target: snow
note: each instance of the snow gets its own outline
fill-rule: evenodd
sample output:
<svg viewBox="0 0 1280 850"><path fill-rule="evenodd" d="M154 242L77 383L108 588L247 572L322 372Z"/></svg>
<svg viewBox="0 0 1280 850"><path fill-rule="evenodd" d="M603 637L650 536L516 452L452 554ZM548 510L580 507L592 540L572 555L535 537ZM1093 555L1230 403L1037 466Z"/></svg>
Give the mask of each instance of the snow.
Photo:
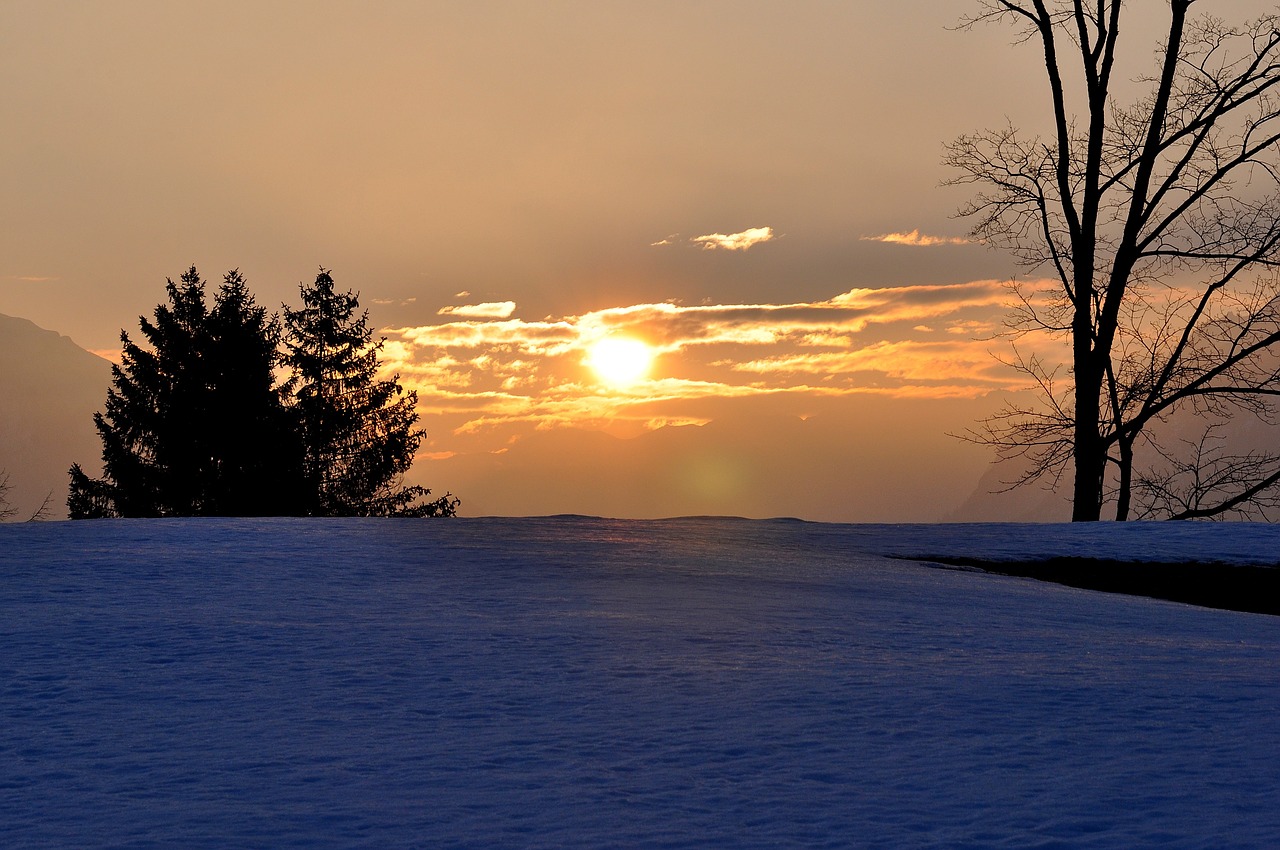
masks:
<svg viewBox="0 0 1280 850"><path fill-rule="evenodd" d="M568 847L1178 847L1280 847L1280 723L1280 619L933 567L886 554L1021 558L1080 553L1100 557L1276 563L1280 536L1272 526L1223 524L869 526L721 519L622 521L564 517L540 519L119 521L0 525L0 844L7 848Z"/></svg>

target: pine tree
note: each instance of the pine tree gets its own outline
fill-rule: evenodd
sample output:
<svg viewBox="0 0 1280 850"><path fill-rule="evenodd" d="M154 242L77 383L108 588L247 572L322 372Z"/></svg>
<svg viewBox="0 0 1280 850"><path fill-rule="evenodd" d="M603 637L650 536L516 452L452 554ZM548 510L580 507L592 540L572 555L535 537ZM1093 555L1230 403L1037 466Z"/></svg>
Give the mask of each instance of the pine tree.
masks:
<svg viewBox="0 0 1280 850"><path fill-rule="evenodd" d="M283 515L301 512L302 449L291 415L284 403L283 387L277 386L275 370L280 361L281 326L278 318L256 304L238 270L226 275L207 322L208 402L206 428L211 456L217 458L217 472L208 492L208 512L224 515Z"/></svg>
<svg viewBox="0 0 1280 850"><path fill-rule="evenodd" d="M104 477L92 480L74 464L68 506L71 517L118 516L264 515L300 513L301 448L274 377L280 334L279 320L255 304L239 271L228 272L210 310L205 299L205 286L194 266L177 283L167 280L168 303L156 307L153 321L140 317L140 330L151 348L136 345L122 330L122 365L115 367L104 411L93 418L103 445Z"/></svg>
<svg viewBox="0 0 1280 850"><path fill-rule="evenodd" d="M447 516L455 514L458 501L450 495L427 501L429 489L402 484L425 432L417 428L416 393L403 391L397 375L385 381L377 378L382 339L374 343L366 312L359 312L358 294L335 291L332 275L322 267L312 286L301 286L302 308L284 308L286 362L294 371L289 383L304 448L303 478L310 498L308 514L327 516Z"/></svg>

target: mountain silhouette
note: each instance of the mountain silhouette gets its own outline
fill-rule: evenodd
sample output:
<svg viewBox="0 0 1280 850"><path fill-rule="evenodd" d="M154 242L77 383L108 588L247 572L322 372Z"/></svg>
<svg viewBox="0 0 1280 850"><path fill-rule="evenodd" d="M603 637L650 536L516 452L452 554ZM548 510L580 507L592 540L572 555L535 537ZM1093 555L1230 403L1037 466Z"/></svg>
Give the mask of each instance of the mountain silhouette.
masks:
<svg viewBox="0 0 1280 850"><path fill-rule="evenodd" d="M110 362L77 346L70 338L39 327L28 320L0 314L0 470L7 472L10 489L7 496L10 507L16 509L15 519L24 519L35 513L50 493L47 518L65 518L69 466L76 461L95 474L100 465L101 447L93 425L92 414L102 407L110 378Z"/></svg>

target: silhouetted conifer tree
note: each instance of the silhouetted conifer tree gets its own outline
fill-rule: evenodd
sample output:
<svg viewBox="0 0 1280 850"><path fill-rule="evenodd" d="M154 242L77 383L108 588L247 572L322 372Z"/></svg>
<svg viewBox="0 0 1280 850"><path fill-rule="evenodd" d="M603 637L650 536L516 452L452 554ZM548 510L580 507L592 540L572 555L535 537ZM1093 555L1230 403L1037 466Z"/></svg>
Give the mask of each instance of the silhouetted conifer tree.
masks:
<svg viewBox="0 0 1280 850"><path fill-rule="evenodd" d="M137 345L122 331L122 366L115 366L104 412L93 417L103 445L104 477L95 481L84 474L78 464L72 467L68 509L72 518L108 516L159 516L295 514L301 512L301 446L273 374L279 358L280 321L255 304L239 271L228 272L210 310L206 303L203 282L193 266L177 283L167 280L168 303L156 307L153 322L140 316L140 328L151 349Z"/></svg>
<svg viewBox="0 0 1280 850"><path fill-rule="evenodd" d="M396 375L388 380L377 380L382 339L374 343L366 312L359 312L358 294L336 291L330 273L322 268L312 286L301 285L302 308L284 310L286 361L293 371L288 387L304 444L304 478L310 499L308 513L327 516L447 516L455 514L458 501L449 495L428 501L429 489L403 485L403 476L412 463L424 432L416 428L416 392L404 392Z"/></svg>
<svg viewBox="0 0 1280 850"><path fill-rule="evenodd" d="M238 270L227 274L209 318L208 356L211 368L211 403L208 426L212 439L212 454L219 459L216 483L211 489L216 513L227 515L295 515L303 511L302 445L290 411L286 408L284 388L277 385L275 370L280 363L281 324L278 318L256 304Z"/></svg>
<svg viewBox="0 0 1280 850"><path fill-rule="evenodd" d="M74 463L69 472L71 480L67 505L70 519L97 519L120 516L115 507L114 486L105 479L90 479L78 463Z"/></svg>

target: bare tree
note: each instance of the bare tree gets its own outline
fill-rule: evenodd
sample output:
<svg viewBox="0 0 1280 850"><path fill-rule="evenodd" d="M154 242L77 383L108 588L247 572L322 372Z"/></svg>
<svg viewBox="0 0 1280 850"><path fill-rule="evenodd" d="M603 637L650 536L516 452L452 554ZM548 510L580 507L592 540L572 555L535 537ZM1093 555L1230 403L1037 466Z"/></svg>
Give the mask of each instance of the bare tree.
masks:
<svg viewBox="0 0 1280 850"><path fill-rule="evenodd" d="M17 513L17 509L11 506L8 500L8 494L11 488L9 481L9 473L4 470L0 470L0 521L10 518Z"/></svg>
<svg viewBox="0 0 1280 850"><path fill-rule="evenodd" d="M42 522L48 520L53 504L53 492L51 489L43 499L41 503L32 513L28 518L26 522Z"/></svg>
<svg viewBox="0 0 1280 850"><path fill-rule="evenodd" d="M1006 410L986 423L986 439L1005 455L1022 452L1032 459L1030 478L1060 474L1074 465L1073 520L1098 520L1105 500L1115 499L1118 519L1131 514L1135 450L1149 435L1149 426L1190 404L1219 417L1242 411L1268 416L1267 398L1280 394L1280 376L1269 350L1280 341L1280 290L1269 271L1280 259L1280 20L1273 14L1234 28L1213 17L1191 18L1192 0L1168 0L1169 17L1153 75L1135 81L1146 92L1129 105L1116 104L1116 59L1123 5L1121 0L980 0L980 11L965 22L1010 21L1043 52L1053 129L1047 138L1025 136L1011 126L960 137L949 145L946 162L963 173L954 182L982 187L960 214L973 217L976 238L1010 250L1024 268L1052 274L1052 291L1020 290L1019 307L1010 320L1015 335L1042 331L1070 341L1069 380L1065 389L1055 368L1036 356L1014 360L1032 377L1048 404ZM1259 468L1240 493L1271 476Z"/></svg>
<svg viewBox="0 0 1280 850"><path fill-rule="evenodd" d="M9 472L0 469L0 521L12 518L18 514L18 509L8 502L8 494L11 488L9 481ZM48 520L53 502L53 491L50 490L36 509L28 518L27 522L38 522Z"/></svg>
<svg viewBox="0 0 1280 850"><path fill-rule="evenodd" d="M1236 519L1272 521L1280 515L1280 494L1274 486L1280 481L1280 469L1274 452L1253 451L1229 455L1225 450L1226 439L1221 433L1224 422L1208 423L1196 439L1182 441L1184 451L1167 451L1161 447L1156 448L1165 462L1134 482L1138 518L1162 518L1185 519L1225 516Z"/></svg>

